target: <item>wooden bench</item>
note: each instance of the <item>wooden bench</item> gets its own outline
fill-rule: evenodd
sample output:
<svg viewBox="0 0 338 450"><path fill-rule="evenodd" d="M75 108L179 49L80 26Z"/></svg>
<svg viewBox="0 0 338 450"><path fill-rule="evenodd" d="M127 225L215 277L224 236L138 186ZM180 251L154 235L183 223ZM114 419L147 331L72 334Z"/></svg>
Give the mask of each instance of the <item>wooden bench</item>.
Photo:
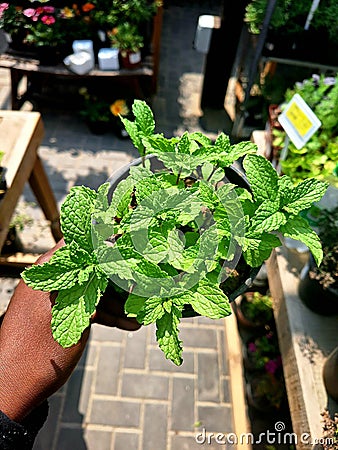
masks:
<svg viewBox="0 0 338 450"><path fill-rule="evenodd" d="M6 174L7 190L0 202L0 255L9 229L11 218L26 182L29 183L46 218L50 223L51 231L56 242L62 238L60 227L59 212L56 201L38 153L38 149L43 138L44 130L40 113L36 112L16 111L0 111L0 135L1 149L5 153L1 165L6 168ZM0 259L0 264L15 263L21 263L26 264L34 262L38 255L20 255L25 257L20 262L16 255L2 255Z"/></svg>
<svg viewBox="0 0 338 450"><path fill-rule="evenodd" d="M159 65L160 43L161 30L162 26L163 7L159 7L153 23L153 30L151 44L151 54L144 59L141 67L131 70L124 69L113 71L103 71L95 68L85 75L77 75L66 68L62 63L55 66L47 66L41 65L39 60L24 56L19 56L13 52L10 52L0 55L0 67L10 69L11 81L11 106L12 110L19 110L25 101L30 99L32 93L35 89L54 78L72 80L97 80L98 83L103 80L116 81L128 84L132 93L139 98L143 98L156 92ZM20 95L19 92L19 83L26 76L27 84L27 91Z"/></svg>

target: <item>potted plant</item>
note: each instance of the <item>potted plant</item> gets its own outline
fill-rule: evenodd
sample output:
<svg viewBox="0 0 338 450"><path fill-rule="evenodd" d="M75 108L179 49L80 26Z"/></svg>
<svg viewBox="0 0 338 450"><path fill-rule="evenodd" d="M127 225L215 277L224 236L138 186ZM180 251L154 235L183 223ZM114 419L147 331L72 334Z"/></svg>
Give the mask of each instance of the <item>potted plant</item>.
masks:
<svg viewBox="0 0 338 450"><path fill-rule="evenodd" d="M80 114L85 120L91 132L95 134L102 134L112 129L118 136L123 138L126 137L122 129L120 117L128 117L130 110L127 100L123 99L117 99L113 101L108 101L103 95L90 93L86 87L80 87L79 92L83 99Z"/></svg>
<svg viewBox="0 0 338 450"><path fill-rule="evenodd" d="M254 376L251 381L247 383L247 396L249 405L261 413L269 414L280 411L285 406L286 398L286 394L285 385L282 373L274 374L268 372Z"/></svg>
<svg viewBox="0 0 338 450"><path fill-rule="evenodd" d="M114 175L113 179L99 187L97 192L83 186L73 187L61 208L61 223L65 245L56 252L50 262L26 269L22 276L26 283L35 289L58 292L52 315L52 330L54 338L64 347L76 344L88 324L102 293L111 281L112 288L123 289L127 298L125 305L126 313L145 325L156 323L158 344L167 357L177 364L182 363L182 344L179 338L179 323L187 305L196 313L213 319L225 317L231 313L229 301L235 298L233 292L250 286L254 275L273 249L282 244L276 232L305 241L320 264L322 253L319 238L299 213L321 198L327 187L326 183L310 179L294 186L288 177L279 177L269 161L256 154L257 148L253 143L245 141L231 146L229 138L222 132L214 143L207 137L198 132L170 138L155 133L155 123L151 109L144 101L135 100L132 110L136 120L121 118L132 141L141 154L141 158ZM234 161L242 157L245 176L233 166Z"/></svg>
<svg viewBox="0 0 338 450"><path fill-rule="evenodd" d="M337 164L338 146L338 76L334 77L327 77L323 75L314 74L311 78L296 83L292 89L288 89L285 94L285 104L289 102L295 94L299 94L314 112L322 124L320 128L301 149L297 149L292 142L288 142L286 159L280 161L282 172L297 181L303 180L309 177L315 177L319 179L326 180L334 185L338 184L337 177L334 173ZM286 144L286 136L285 132L277 132L279 146L283 148ZM281 135L284 135L284 139L281 139ZM275 161L278 163L278 157Z"/></svg>
<svg viewBox="0 0 338 450"><path fill-rule="evenodd" d="M247 292L240 297L234 304L235 311L239 325L249 330L257 330L266 328L270 328L273 321L273 304L271 296L266 294L262 294L257 291L252 292Z"/></svg>
<svg viewBox="0 0 338 450"><path fill-rule="evenodd" d="M5 176L6 171L5 168L0 165L0 200L4 195L6 191L7 187ZM0 151L0 163L1 165L1 161L5 153Z"/></svg>
<svg viewBox="0 0 338 450"><path fill-rule="evenodd" d="M278 340L275 332L270 331L262 335L249 339L243 347L243 355L244 365L247 370L256 372L259 371L272 371L274 372L281 367L282 363L281 357L278 344Z"/></svg>
<svg viewBox="0 0 338 450"><path fill-rule="evenodd" d="M338 413L335 413L333 418L329 412L326 408L321 414L323 418L322 423L323 429L323 433L321 438L319 439L320 443L314 445L313 450L338 450Z"/></svg>
<svg viewBox="0 0 338 450"><path fill-rule="evenodd" d="M338 206L331 210L325 209L319 210L319 216L316 221L319 236L323 246L323 259L319 268L314 259L311 255L308 263L301 275L299 286L299 295L304 304L313 311L319 314L326 315L338 314L338 246L337 241L338 219Z"/></svg>
<svg viewBox="0 0 338 450"><path fill-rule="evenodd" d="M312 0L304 0L300 2L296 0L278 0L275 7L270 21L266 43L263 53L267 56L277 56L282 58L295 59L306 61L318 62L335 65L337 62L337 46L338 42L336 33L333 30L337 29L337 19L338 7L335 0L327 0L321 1L314 13L307 29L305 27L312 4ZM254 35L260 34L268 5L268 0L251 0L247 6L244 20L248 25L249 31Z"/></svg>
<svg viewBox="0 0 338 450"><path fill-rule="evenodd" d="M124 22L119 25L111 30L108 34L112 47L119 49L119 52L122 66L127 69L133 69L139 67L141 63L141 54L140 49L144 46L143 38L139 32L137 26L128 22Z"/></svg>
<svg viewBox="0 0 338 450"><path fill-rule="evenodd" d="M338 347L336 347L330 354L327 358L324 364L323 369L323 378L325 387L328 394L331 398L338 402L338 386L337 382L338 378Z"/></svg>

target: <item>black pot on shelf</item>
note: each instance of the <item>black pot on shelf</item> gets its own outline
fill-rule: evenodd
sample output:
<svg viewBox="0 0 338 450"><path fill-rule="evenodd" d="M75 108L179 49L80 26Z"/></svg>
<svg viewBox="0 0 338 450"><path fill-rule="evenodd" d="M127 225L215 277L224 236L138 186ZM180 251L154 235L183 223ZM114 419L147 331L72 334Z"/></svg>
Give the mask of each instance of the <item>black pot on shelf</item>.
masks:
<svg viewBox="0 0 338 450"><path fill-rule="evenodd" d="M316 264L311 254L308 264L304 268L302 272L298 288L299 297L306 306L315 313L325 316L338 315L338 290L334 289L330 287L324 288L320 281L310 277L310 272L316 268Z"/></svg>
<svg viewBox="0 0 338 450"><path fill-rule="evenodd" d="M7 185L5 177L6 170L5 168L0 166L0 201L4 196L5 194L7 189Z"/></svg>

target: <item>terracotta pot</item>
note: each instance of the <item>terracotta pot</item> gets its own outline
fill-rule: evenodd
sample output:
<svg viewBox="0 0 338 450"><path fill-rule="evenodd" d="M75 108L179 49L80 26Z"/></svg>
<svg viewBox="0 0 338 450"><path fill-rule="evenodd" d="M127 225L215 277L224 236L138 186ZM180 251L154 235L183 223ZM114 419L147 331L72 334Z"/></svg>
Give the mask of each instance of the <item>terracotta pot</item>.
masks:
<svg viewBox="0 0 338 450"><path fill-rule="evenodd" d="M240 296L234 304L234 309L238 323L241 327L247 330L254 332L261 332L265 330L265 329L269 329L273 327L273 319L267 322L253 321L246 316L243 310L243 306L246 300L245 294L244 296ZM249 291L246 295L250 295Z"/></svg>
<svg viewBox="0 0 338 450"><path fill-rule="evenodd" d="M323 378L325 387L328 394L332 399L338 402L338 347L330 353L326 361L323 368Z"/></svg>
<svg viewBox="0 0 338 450"><path fill-rule="evenodd" d="M121 66L126 69L135 69L141 66L141 55L140 51L136 52L128 51L120 51L120 54Z"/></svg>

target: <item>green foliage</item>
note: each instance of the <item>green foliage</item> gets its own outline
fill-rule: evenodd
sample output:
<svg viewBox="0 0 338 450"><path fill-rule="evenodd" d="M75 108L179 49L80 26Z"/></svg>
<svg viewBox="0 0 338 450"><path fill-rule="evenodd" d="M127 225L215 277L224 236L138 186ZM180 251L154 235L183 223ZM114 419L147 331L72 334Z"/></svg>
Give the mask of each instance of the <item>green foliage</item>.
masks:
<svg viewBox="0 0 338 450"><path fill-rule="evenodd" d="M256 291L250 295L252 293L248 293L244 296L244 300L242 304L243 314L250 320L262 324L266 324L270 322L273 318L272 298L268 295L263 295Z"/></svg>
<svg viewBox="0 0 338 450"><path fill-rule="evenodd" d="M305 240L319 264L321 257L321 250L317 236L298 215L300 211L321 198L326 189L326 184L316 180L309 180L294 187L288 176L279 179L270 162L256 154L256 146L249 142L231 145L228 137L222 133L214 143L200 133L185 133L180 137L168 139L161 134L154 134L155 124L152 112L145 102L136 100L132 108L136 120L122 119L133 142L143 156L141 165L131 168L129 176L118 184L109 203L107 197L109 185L104 183L96 192L84 187L76 187L72 189L61 209L61 220L66 246L56 252L50 262L24 270L23 277L27 284L36 289L59 291L52 319L53 336L64 346L75 344L84 328L88 326L90 317L109 279L117 286L130 293L125 305L126 313L146 325L155 322L159 346L175 364L181 364L182 344L178 335L178 326L186 306L212 319L226 317L231 311L225 287L229 269L237 265L236 250L241 248L246 264L258 268L280 242L276 234L284 228L289 236ZM253 193L226 181L224 169L243 156L245 172ZM164 165L163 170L150 170L149 154L155 154Z"/></svg>
<svg viewBox="0 0 338 450"><path fill-rule="evenodd" d="M111 46L119 49L122 51L127 51L136 52L140 50L144 45L143 38L139 33L136 25L132 24L128 22L123 22L113 29L108 35L110 40Z"/></svg>
<svg viewBox="0 0 338 450"><path fill-rule="evenodd" d="M273 13L270 23L270 27L276 29L284 28L290 33L298 34L303 31L306 19L310 10L312 4L312 0L277 0L276 6ZM326 29L332 42L337 42L337 35L336 31L338 26L338 6L336 0L322 0L314 14L311 24L311 29ZM259 34L264 20L268 3L268 0L253 0L247 5L244 20L248 23L249 31L254 34Z"/></svg>
<svg viewBox="0 0 338 450"><path fill-rule="evenodd" d="M322 123L321 127L301 149L297 149L291 141L288 146L288 154L286 160L282 161L282 171L296 181L300 181L310 177L314 177L321 180L326 180L333 184L338 184L338 180L334 173L338 158L338 76L334 77L327 77L315 74L311 78L307 79L300 83L296 83L293 89L288 89L285 94L285 101L288 103L295 94L299 94L311 108ZM280 145L284 146L284 142L281 144L281 136L278 136Z"/></svg>

